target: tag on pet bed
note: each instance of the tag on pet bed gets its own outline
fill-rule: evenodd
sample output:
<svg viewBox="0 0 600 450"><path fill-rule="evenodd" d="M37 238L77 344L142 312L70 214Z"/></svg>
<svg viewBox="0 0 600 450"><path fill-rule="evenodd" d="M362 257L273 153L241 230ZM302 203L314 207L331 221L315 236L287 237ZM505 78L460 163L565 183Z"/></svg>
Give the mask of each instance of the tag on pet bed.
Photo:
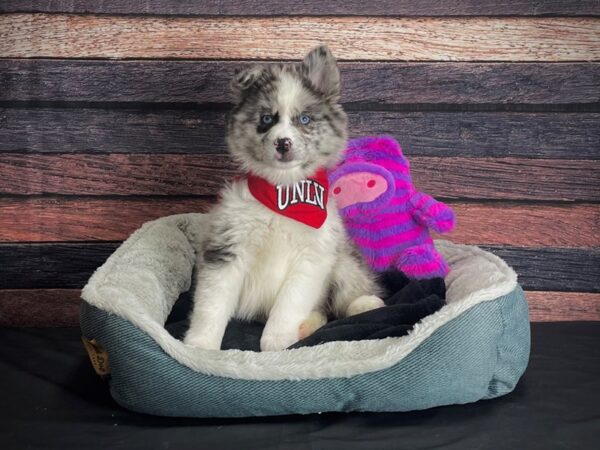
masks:
<svg viewBox="0 0 600 450"><path fill-rule="evenodd" d="M108 353L93 339L88 339L82 336L82 341L87 352L93 367L95 371L99 376L104 377L110 373L110 368L108 358Z"/></svg>

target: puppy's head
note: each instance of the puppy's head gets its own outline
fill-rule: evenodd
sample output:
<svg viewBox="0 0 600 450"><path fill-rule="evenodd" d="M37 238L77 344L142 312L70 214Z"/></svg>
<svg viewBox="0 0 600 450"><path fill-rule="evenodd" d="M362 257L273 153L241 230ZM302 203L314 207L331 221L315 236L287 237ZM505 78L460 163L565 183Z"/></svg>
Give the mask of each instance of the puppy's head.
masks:
<svg viewBox="0 0 600 450"><path fill-rule="evenodd" d="M227 142L232 155L249 171L266 179L275 184L290 184L313 174L318 168L331 166L336 163L345 147L347 135L347 123L346 116L339 103L340 93L340 78L335 59L327 47L321 46L312 50L301 63L287 64L257 65L236 73L232 83L234 95L234 106L228 123Z"/></svg>

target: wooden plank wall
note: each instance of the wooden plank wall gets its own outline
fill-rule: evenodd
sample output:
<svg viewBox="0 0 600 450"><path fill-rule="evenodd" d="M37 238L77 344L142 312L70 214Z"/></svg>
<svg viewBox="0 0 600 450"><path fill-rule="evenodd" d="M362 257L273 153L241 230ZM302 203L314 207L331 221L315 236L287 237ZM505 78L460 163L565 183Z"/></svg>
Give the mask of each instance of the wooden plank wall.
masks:
<svg viewBox="0 0 600 450"><path fill-rule="evenodd" d="M451 204L460 216L452 240L486 246L515 267L529 299L532 321L600 320L600 1L432 1L389 1L335 0L291 2L281 0L137 1L121 2L4 0L0 7L0 325L75 325L79 291L93 270L140 224L163 215L207 210L222 182L238 172L224 151L224 122L229 106L228 83L234 68L260 61L296 60L317 43L327 42L341 61L344 104L349 114L351 135L390 133L399 139L412 162L417 186Z"/></svg>

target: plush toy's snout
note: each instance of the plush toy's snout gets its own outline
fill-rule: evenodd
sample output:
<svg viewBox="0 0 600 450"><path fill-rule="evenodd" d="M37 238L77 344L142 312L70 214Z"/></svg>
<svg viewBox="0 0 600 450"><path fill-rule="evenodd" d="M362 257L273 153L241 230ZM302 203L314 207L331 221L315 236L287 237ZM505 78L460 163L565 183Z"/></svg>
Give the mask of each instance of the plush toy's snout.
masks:
<svg viewBox="0 0 600 450"><path fill-rule="evenodd" d="M383 206L389 202L395 193L395 184L392 174L387 170L379 166L373 164L361 162L362 163L347 163L340 170L336 170L330 175L331 194L335 200L337 206L343 214L352 206L363 209L374 209L372 208Z"/></svg>
<svg viewBox="0 0 600 450"><path fill-rule="evenodd" d="M357 203L370 202L376 199L384 193L388 188L388 183L386 179L380 175L368 172L356 172L344 176L337 180L332 189L333 195L339 208L343 208Z"/></svg>

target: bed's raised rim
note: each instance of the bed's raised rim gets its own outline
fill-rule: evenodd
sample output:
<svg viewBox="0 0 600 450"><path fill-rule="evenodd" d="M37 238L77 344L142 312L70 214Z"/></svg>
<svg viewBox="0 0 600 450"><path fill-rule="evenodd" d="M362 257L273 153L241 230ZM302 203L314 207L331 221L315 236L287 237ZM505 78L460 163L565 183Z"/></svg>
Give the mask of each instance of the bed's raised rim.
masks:
<svg viewBox="0 0 600 450"><path fill-rule="evenodd" d="M435 244L453 268L446 280L448 304L438 311L419 322L408 335L396 338L347 342L331 342L316 346L276 352L257 352L234 350L218 351L193 348L174 338L164 329L164 321L178 295L189 288L194 259L194 249L201 245L202 229L206 216L201 214L183 214L164 217L148 223L138 230L96 271L82 291L82 299L92 305L127 320L152 337L168 355L189 368L210 375L241 379L270 380L292 380L348 377L389 368L407 356L440 327L479 303L491 301L510 294L518 288L516 274L503 260L474 246L461 245L438 240ZM152 268L158 262L162 264L174 263L166 272L155 278ZM136 283L140 283L141 293L136 292ZM125 279L128 273L135 274L131 279Z"/></svg>

